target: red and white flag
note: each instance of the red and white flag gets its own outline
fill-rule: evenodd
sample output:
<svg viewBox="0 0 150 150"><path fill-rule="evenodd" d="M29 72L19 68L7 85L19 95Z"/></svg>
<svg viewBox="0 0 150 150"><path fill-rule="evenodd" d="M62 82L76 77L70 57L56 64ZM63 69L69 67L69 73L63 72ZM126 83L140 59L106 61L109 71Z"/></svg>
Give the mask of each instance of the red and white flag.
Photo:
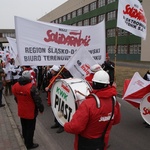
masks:
<svg viewBox="0 0 150 150"><path fill-rule="evenodd" d="M121 98L129 102L133 102L131 104L135 103L134 104L134 106L139 108L139 106L144 96L149 93L150 85L150 81L144 80L138 72L135 72L135 73L130 81L126 81L129 83L127 83L123 94L123 98Z"/></svg>
<svg viewBox="0 0 150 150"><path fill-rule="evenodd" d="M83 46L73 55L65 66L66 69L70 71L70 73L74 76L72 77L79 78L83 78L84 80L85 76L86 76L90 74L90 66L91 66L97 63L87 50L86 51L84 46Z"/></svg>
<svg viewBox="0 0 150 150"><path fill-rule="evenodd" d="M118 7L117 25L117 27L121 28L131 33L144 39L146 39L147 25L146 26L147 21L143 8L139 0L119 0Z"/></svg>
<svg viewBox="0 0 150 150"><path fill-rule="evenodd" d="M15 65L18 65L16 66L20 65L19 59L18 56L18 52L17 48L16 39L10 37L6 37L9 43L10 49L10 57L15 59Z"/></svg>

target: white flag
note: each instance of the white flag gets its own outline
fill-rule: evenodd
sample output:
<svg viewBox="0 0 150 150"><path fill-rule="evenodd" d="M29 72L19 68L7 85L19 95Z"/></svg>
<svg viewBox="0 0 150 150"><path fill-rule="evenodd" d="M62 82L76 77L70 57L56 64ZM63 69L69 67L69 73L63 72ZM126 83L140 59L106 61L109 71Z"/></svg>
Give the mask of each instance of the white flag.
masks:
<svg viewBox="0 0 150 150"><path fill-rule="evenodd" d="M19 59L18 56L18 52L17 48L16 39L9 37L7 37L8 43L9 41L10 51L10 57L13 58L14 58L15 62L15 64L16 66L20 65Z"/></svg>
<svg viewBox="0 0 150 150"><path fill-rule="evenodd" d="M140 2L138 1L140 0L119 0L118 9L117 26L118 27L128 31L135 35L144 38L142 39L146 39L147 25L146 26L147 20L144 11Z"/></svg>
<svg viewBox="0 0 150 150"><path fill-rule="evenodd" d="M70 73L74 76L72 77L79 78L83 78L84 80L85 76L89 75L90 71L90 66L91 66L97 63L90 54L84 47L81 47L70 59L69 61L65 66L66 69L70 71Z"/></svg>

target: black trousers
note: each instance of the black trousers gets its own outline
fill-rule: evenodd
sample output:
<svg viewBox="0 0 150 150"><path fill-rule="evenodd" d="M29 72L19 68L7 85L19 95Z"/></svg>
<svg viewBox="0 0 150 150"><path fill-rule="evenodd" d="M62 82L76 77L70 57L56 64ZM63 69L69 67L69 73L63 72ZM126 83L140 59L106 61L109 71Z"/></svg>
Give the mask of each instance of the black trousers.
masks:
<svg viewBox="0 0 150 150"><path fill-rule="evenodd" d="M3 89L1 89L0 92L0 105L2 105L2 97Z"/></svg>
<svg viewBox="0 0 150 150"><path fill-rule="evenodd" d="M36 122L36 118L32 119L28 119L20 118L21 122L22 129L22 133L24 140L25 144L27 148L32 147L33 143L33 139L35 128Z"/></svg>

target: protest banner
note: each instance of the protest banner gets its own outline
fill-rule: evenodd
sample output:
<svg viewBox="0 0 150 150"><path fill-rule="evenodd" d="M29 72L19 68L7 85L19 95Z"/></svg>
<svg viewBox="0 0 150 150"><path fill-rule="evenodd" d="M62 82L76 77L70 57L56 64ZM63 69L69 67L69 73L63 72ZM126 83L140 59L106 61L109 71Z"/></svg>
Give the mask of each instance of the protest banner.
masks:
<svg viewBox="0 0 150 150"><path fill-rule="evenodd" d="M50 23L45 23L38 21L33 21L29 20L19 17L15 16L15 25L17 45L18 53L21 65L38 65L42 66L49 65L65 65L74 54L81 45L83 45L86 49L98 63L102 64L104 62L105 58L106 49L105 46L105 20L100 23L96 25L90 26L77 26L65 25ZM84 55L84 51L83 50L82 55Z"/></svg>

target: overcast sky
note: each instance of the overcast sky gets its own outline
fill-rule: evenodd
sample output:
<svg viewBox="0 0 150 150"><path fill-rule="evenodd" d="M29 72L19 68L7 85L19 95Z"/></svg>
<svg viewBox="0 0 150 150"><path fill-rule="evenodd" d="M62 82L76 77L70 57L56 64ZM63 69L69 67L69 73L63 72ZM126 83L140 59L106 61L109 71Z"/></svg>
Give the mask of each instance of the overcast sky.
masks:
<svg viewBox="0 0 150 150"><path fill-rule="evenodd" d="M34 21L40 18L62 4L68 0L0 0L0 29L13 29L15 28L14 21L14 16L17 16L32 20Z"/></svg>

